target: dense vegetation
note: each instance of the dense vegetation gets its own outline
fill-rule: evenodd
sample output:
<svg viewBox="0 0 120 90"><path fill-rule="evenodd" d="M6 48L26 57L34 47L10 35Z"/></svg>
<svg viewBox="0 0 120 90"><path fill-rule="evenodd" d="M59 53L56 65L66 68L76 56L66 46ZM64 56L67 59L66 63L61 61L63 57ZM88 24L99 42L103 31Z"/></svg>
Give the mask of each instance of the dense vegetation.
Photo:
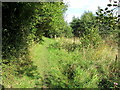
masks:
<svg viewBox="0 0 120 90"><path fill-rule="evenodd" d="M3 33L2 42L3 45L2 50L2 73L3 81L2 85L6 88L120 88L120 72L118 58L118 47L117 45L119 37L117 34L119 30L117 22L117 18L112 13L108 13L102 9L98 8L98 12L94 16L92 12L86 12L79 18L73 18L72 23L71 21L70 26L64 19L64 14L67 9L67 5L62 2L50 2L28 3L22 2L8 3L6 2L2 4L3 24L2 35Z"/></svg>

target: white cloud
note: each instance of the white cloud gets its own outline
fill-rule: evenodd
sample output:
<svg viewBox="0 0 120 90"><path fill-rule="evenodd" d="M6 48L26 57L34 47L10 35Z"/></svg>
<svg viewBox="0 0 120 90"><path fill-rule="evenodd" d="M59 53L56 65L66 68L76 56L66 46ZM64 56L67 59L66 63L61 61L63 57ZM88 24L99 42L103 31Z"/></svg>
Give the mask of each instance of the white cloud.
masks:
<svg viewBox="0 0 120 90"><path fill-rule="evenodd" d="M108 2L109 4L109 0L65 0L63 1L68 2L69 6L69 8L80 8L92 6L99 6L97 5L101 6L105 6Z"/></svg>

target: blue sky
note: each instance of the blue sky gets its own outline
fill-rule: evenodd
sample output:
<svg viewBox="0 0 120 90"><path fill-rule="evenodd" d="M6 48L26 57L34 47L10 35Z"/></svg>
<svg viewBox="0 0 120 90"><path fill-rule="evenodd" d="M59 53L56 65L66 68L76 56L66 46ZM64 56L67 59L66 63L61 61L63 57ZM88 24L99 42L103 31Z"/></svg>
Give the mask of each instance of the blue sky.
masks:
<svg viewBox="0 0 120 90"><path fill-rule="evenodd" d="M92 11L94 15L96 11L98 6L99 6L104 9L107 5L109 2L110 4L109 0L63 0L64 2L68 4L68 9L65 14L65 19L68 23L72 21L72 17L75 16L76 17L80 17L84 12L85 11Z"/></svg>

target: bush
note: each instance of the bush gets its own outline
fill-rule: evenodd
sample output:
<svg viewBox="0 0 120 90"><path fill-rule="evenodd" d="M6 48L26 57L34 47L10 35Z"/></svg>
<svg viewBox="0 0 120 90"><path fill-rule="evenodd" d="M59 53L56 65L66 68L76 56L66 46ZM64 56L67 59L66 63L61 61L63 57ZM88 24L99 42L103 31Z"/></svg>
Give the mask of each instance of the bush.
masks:
<svg viewBox="0 0 120 90"><path fill-rule="evenodd" d="M83 47L93 46L94 47L98 46L101 42L102 40L98 32L98 27L93 27L92 25L92 27L87 29L86 32L87 30L87 34L85 35L83 35L82 39L81 37L81 42Z"/></svg>

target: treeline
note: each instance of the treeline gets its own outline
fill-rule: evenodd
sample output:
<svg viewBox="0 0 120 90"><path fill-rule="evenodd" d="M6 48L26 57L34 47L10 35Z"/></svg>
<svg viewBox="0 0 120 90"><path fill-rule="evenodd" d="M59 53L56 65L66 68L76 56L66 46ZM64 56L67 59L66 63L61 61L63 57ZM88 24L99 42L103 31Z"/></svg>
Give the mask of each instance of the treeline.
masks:
<svg viewBox="0 0 120 90"><path fill-rule="evenodd" d="M91 12L90 11L84 12L82 16L78 18L77 16L77 18L73 17L73 19L71 23L70 24L70 25L72 28L74 36L77 37L81 38L83 42L83 45L88 46L90 44L94 45L94 46L100 43L97 43L103 39L104 41L107 38L112 38L117 41L118 39L118 35L117 35L119 31L118 28L118 19L117 19L118 17L114 15L113 11L108 8L108 7L104 9L101 9L99 6L97 11L96 14L94 14Z"/></svg>

